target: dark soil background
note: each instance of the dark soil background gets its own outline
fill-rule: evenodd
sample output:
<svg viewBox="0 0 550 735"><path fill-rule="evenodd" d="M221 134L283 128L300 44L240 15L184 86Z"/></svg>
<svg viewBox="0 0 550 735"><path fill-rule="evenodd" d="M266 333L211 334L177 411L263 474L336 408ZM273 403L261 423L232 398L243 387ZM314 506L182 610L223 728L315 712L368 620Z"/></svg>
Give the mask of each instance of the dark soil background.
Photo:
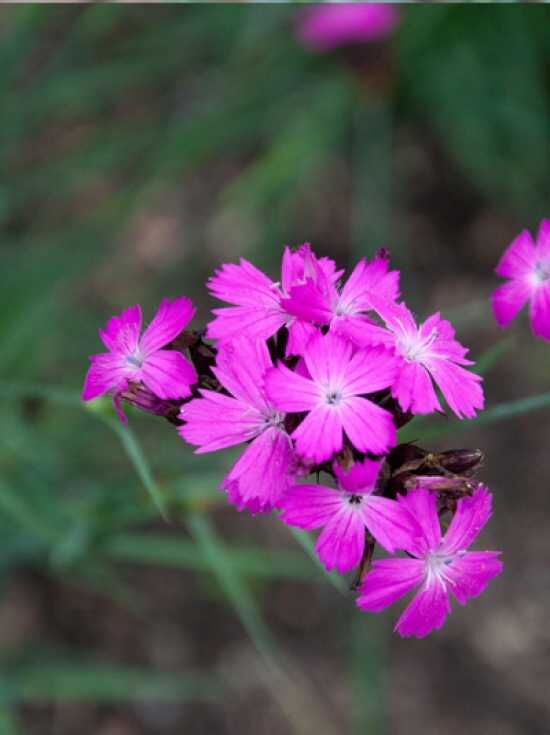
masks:
<svg viewBox="0 0 550 735"><path fill-rule="evenodd" d="M171 523L161 521L109 425L75 402L90 354L99 349L95 328L126 305L139 301L150 316L161 295L189 294L199 307L198 325L213 306L202 284L218 264L246 256L277 280L282 246L310 239L315 250L347 267L384 244L402 271L402 295L421 317L441 309L477 358L502 341L502 352L485 376L487 407L549 391L550 346L533 338L524 314L504 336L492 321L488 299L497 282L492 270L503 249L524 226L533 229L548 212L549 48L543 32L546 8L486 8L406 7L396 36L361 53L314 56L299 48L292 34L297 10L292 7L4 6L0 11L0 151L3 162L0 204L1 292L0 339L0 732L36 735L268 735L357 732L438 735L544 735L550 732L548 608L550 604L548 406L498 422L454 428L423 445L436 448L478 447L487 455L480 476L495 493L494 515L479 541L479 548L502 548L505 571L480 598L454 611L443 629L421 641L402 640L390 632L398 607L376 617L355 613L352 594L343 597L316 570L241 576L287 666L283 677L254 648L230 599L200 554L190 563L176 545L171 557L121 553L121 538L151 538L153 555L164 538L192 545L186 493L206 488L201 510L228 547L247 547L247 561L260 548L277 567L286 552L291 567L303 552L277 519L239 515L212 491L232 457L194 458L167 423L131 414L129 420L171 509ZM113 695L92 664L112 667L120 684ZM180 675L194 680L201 693L168 694ZM126 669L141 672L142 679L124 679ZM441 416L429 425L447 427Z"/></svg>

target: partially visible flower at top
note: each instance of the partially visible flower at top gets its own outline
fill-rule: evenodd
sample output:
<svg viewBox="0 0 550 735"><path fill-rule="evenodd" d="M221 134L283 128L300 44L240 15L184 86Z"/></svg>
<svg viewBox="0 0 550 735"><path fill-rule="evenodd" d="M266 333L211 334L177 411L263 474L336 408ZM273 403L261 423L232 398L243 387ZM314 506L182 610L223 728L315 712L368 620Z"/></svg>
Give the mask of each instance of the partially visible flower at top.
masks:
<svg viewBox="0 0 550 735"><path fill-rule="evenodd" d="M86 376L82 396L85 402L108 392L125 391L129 381L136 383L142 382L159 399L174 399L187 397L192 393L190 388L197 380L196 371L189 361L177 350L162 349L179 335L194 316L195 310L190 299L182 297L173 300L163 299L152 321L140 338L142 318L140 305L132 306L109 320L104 330L99 330L100 337L109 351L90 356L91 364Z"/></svg>
<svg viewBox="0 0 550 735"><path fill-rule="evenodd" d="M344 431L354 447L361 452L384 453L395 444L396 432L391 413L362 396L388 388L394 381L396 372L395 356L382 347L355 350L349 341L330 333L324 335L317 333L308 342L303 355L305 367L310 377L294 372L281 363L267 372L265 381L266 393L275 407L282 411L294 413L309 412L292 434L299 455L315 463L325 462L342 449Z"/></svg>
<svg viewBox="0 0 550 735"><path fill-rule="evenodd" d="M399 497L399 502L410 511L422 529L422 533L410 536L402 548L413 558L394 558L375 561L361 588L357 603L363 611L379 612L401 598L416 587L420 588L397 622L395 629L402 637L412 636L420 638L441 627L451 610L448 596L450 591L459 603L465 605L468 599L479 595L493 578L502 571L502 564L498 558L500 551L466 551L486 524L491 514L491 495L484 486L479 486L471 497L458 500L456 512L443 539L438 516L436 496L428 490L420 489Z"/></svg>
<svg viewBox="0 0 550 735"><path fill-rule="evenodd" d="M299 17L296 32L297 37L301 44L309 50L320 52L328 52L341 46L352 44L384 40L392 34L399 22L399 10L390 4L374 3L328 3L314 6L302 12Z"/></svg>
<svg viewBox="0 0 550 735"><path fill-rule="evenodd" d="M531 326L534 335L550 341L550 218L541 222L537 238L535 243L529 231L525 230L517 236L504 252L495 270L498 275L509 280L497 288L492 295L492 306L496 322L502 327L506 327L529 301Z"/></svg>
<svg viewBox="0 0 550 735"><path fill-rule="evenodd" d="M285 309L282 300L293 286L323 277L330 283L338 279L343 271L337 271L334 261L328 258L317 258L307 242L294 251L286 247L283 255L281 283L276 283L245 259L241 258L239 264L223 264L208 281L207 286L212 295L234 306L213 309L215 317L207 326L207 337L223 343L231 341L246 332L248 337L254 339L267 339L272 336L283 326L287 326L289 331L287 354L300 354L308 340L315 330L310 324L302 323Z"/></svg>
<svg viewBox="0 0 550 735"><path fill-rule="evenodd" d="M410 411L414 414L426 414L436 411L442 411L432 380L436 383L453 412L460 418L473 418L484 405L484 399L480 376L464 368L475 363L465 358L468 350L455 339L455 332L451 324L436 312L418 327L412 314L405 304L393 304L389 302L376 301L375 309L386 325L386 329L373 325L363 330L353 323L342 324L342 332L357 345L382 344L395 350L400 362L391 394L398 400L403 411Z"/></svg>
<svg viewBox="0 0 550 735"><path fill-rule="evenodd" d="M415 532L415 524L408 510L397 502L374 494L377 477L383 461L366 460L354 464L346 473L335 460L333 468L340 487L336 489L317 484L294 485L286 495L281 504L283 511L280 517L286 524L308 530L324 527L316 543L316 550L327 571L335 568L340 573L348 572L360 562L365 548L365 537L366 529L387 551L392 552L406 544Z"/></svg>
<svg viewBox="0 0 550 735"><path fill-rule="evenodd" d="M273 366L265 342L243 337L219 348L216 363L212 370L221 385L230 395L204 389L200 390L201 398L197 398L182 406L180 416L186 423L178 429L183 439L198 447L197 455L252 441L222 482L221 488L227 492L228 499L240 509L245 507L253 513L272 510L277 505L293 480L294 458L290 439L284 428L284 413L278 411L266 396L263 386L265 372Z"/></svg>

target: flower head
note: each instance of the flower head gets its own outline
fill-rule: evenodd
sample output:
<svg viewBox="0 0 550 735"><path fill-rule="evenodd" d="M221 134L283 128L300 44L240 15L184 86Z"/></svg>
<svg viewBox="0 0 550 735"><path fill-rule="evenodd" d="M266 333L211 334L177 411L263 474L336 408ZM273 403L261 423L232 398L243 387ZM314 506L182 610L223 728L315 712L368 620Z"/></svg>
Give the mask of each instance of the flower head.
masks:
<svg viewBox="0 0 550 735"><path fill-rule="evenodd" d="M532 331L537 336L550 341L550 219L541 221L536 243L526 229L519 234L504 252L495 270L498 275L509 280L494 291L492 297L492 306L496 322L502 327L506 327L529 301Z"/></svg>
<svg viewBox="0 0 550 735"><path fill-rule="evenodd" d="M287 354L300 354L308 340L315 331L312 325L299 319L285 308L284 300L293 287L310 281L316 284L319 279L331 285L343 272L336 270L334 261L328 258L317 258L307 242L293 251L286 246L283 256L282 263L281 283L276 283L245 259L241 258L239 265L225 264L208 280L208 287L212 295L233 305L212 310L215 316L206 329L208 338L217 340L221 343L230 342L244 333L251 339L267 339L275 334L281 327L286 326L289 333Z"/></svg>
<svg viewBox="0 0 550 735"><path fill-rule="evenodd" d="M182 407L180 417L186 422L179 430L182 437L191 444L198 446L197 454L215 451L246 442L251 442L223 481L221 488L227 491L229 499L238 507L246 507L253 512L270 510L276 506L292 480L293 454L290 440L284 428L284 415L268 399L263 388L263 382L266 371L273 366L265 342L243 337L220 347L213 372L226 393L200 389L201 397L193 400Z"/></svg>
<svg viewBox="0 0 550 735"><path fill-rule="evenodd" d="M281 505L283 511L280 517L286 524L309 530L324 527L315 547L321 561L328 570L335 568L340 574L349 571L361 561L365 547L365 535L367 530L389 552L401 547L402 541L407 542L414 529L414 524L408 511L395 501L374 494L381 461L366 460L354 464L348 472L344 472L336 461L333 466L338 482L338 488L332 488L317 484L294 485L285 496Z"/></svg>
<svg viewBox="0 0 550 735"><path fill-rule="evenodd" d="M471 418L485 405L480 376L464 368L474 363L465 357L468 351L455 338L455 332L451 324L437 313L418 326L412 314L404 303L396 304L376 300L376 311L385 323L385 329L375 325L362 330L351 324L344 325L342 331L358 345L380 343L394 350L399 360L399 366L391 393L398 401L403 411L410 411L415 414L425 414L442 410L433 383L438 386L452 411L460 418Z"/></svg>
<svg viewBox="0 0 550 735"><path fill-rule="evenodd" d="M389 271L389 252L381 249L370 263L365 258L361 258L345 283L339 288L333 279L329 279L322 273L318 273L316 278L307 277L287 290L288 296L282 299L282 304L286 311L304 322L331 327L332 331L345 332L345 325L351 324L359 331L364 330L369 323L364 314L374 309L373 300L379 300L393 302L399 297L399 271Z"/></svg>
<svg viewBox="0 0 550 735"><path fill-rule="evenodd" d="M338 4L316 5L301 14L297 32L298 39L306 48L320 52L326 52L347 44L369 42L385 39L392 34L399 21L399 11L391 5L375 3L336 3Z"/></svg>
<svg viewBox="0 0 550 735"><path fill-rule="evenodd" d="M342 449L344 431L353 446L361 452L384 453L395 443L396 430L390 413L364 396L388 388L395 379L396 362L392 354L382 347L354 350L351 343L336 335L316 333L307 344L303 357L309 378L281 364L266 373L266 392L272 402L279 410L295 413L308 412L306 416L292 434L299 455L316 463L328 460Z"/></svg>
<svg viewBox="0 0 550 735"><path fill-rule="evenodd" d="M81 399L88 401L110 391L116 392L125 389L129 381L137 383L141 382L159 399L173 399L186 397L191 394L190 386L196 382L197 376L194 368L179 351L162 349L180 334L193 317L195 310L189 298L182 297L173 300L163 299L152 321L140 337L142 317L140 305L132 306L109 320L104 330L99 330L100 337L107 348L108 352L90 356L91 365L87 373Z"/></svg>
<svg viewBox="0 0 550 735"><path fill-rule="evenodd" d="M462 606L472 597L478 596L487 586L490 580L502 572L502 564L498 558L499 552L492 551L472 552L467 550L491 516L491 495L484 486L478 486L473 495L458 500L456 512L443 538L436 506L436 496L428 490L420 489L409 492L405 497L399 497L399 503L408 510L417 522L420 532L412 533L402 546L410 558L394 558L375 561L361 588L357 603L363 611L377 612L387 607L418 586L418 591L397 622L395 629L402 636L423 637L433 630L441 627L450 611L449 591Z"/></svg>

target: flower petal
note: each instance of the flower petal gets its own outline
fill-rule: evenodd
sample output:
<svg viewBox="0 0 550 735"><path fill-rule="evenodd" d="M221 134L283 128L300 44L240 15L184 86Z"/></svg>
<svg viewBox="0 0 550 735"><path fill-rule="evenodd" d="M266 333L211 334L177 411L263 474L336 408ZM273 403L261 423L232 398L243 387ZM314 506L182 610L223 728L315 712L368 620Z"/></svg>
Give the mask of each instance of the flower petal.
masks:
<svg viewBox="0 0 550 735"><path fill-rule="evenodd" d="M314 408L304 419L292 435L296 443L296 450L299 455L318 464L330 459L337 452L341 450L343 442L342 422L338 412L334 407L326 405Z"/></svg>
<svg viewBox="0 0 550 735"><path fill-rule="evenodd" d="M233 492L237 492L240 499L245 506L259 509L263 512L272 509L277 506L289 488L292 479L291 470L293 459L293 453L290 439L285 432L275 427L271 427L258 436L244 451L222 483L222 489L230 490L233 485Z"/></svg>
<svg viewBox="0 0 550 735"><path fill-rule="evenodd" d="M377 560L373 562L372 568L368 573L360 589L357 604L361 609L367 612L379 612L404 596L423 581L425 574L425 565L423 561L415 559L399 558L390 558L392 559Z"/></svg>
<svg viewBox="0 0 550 735"><path fill-rule="evenodd" d="M413 543L418 534L418 527L408 510L396 501L378 496L370 495L361 505L363 521L372 535L388 552L392 553L397 549L408 549Z"/></svg>
<svg viewBox="0 0 550 735"><path fill-rule="evenodd" d="M112 317L108 322L104 330L99 330L100 337L105 345L111 352L126 356L134 352L138 344L142 318L140 305L134 305L123 311L120 315Z"/></svg>
<svg viewBox="0 0 550 735"><path fill-rule="evenodd" d="M280 362L277 366L268 370L265 377L265 390L268 398L274 406L283 411L300 412L309 410L320 403L320 391L313 381L289 369Z"/></svg>
<svg viewBox="0 0 550 735"><path fill-rule="evenodd" d="M492 510L492 496L485 486L480 485L472 496L462 498L458 501L456 511L445 535L443 543L445 550L451 554L467 549L472 543L489 520Z"/></svg>
<svg viewBox="0 0 550 735"><path fill-rule="evenodd" d="M484 394L481 386L482 377L448 360L431 358L425 363L433 378L440 389L449 406L458 418L474 418L477 411L484 407Z"/></svg>
<svg viewBox="0 0 550 735"><path fill-rule="evenodd" d="M348 572L359 563L363 554L365 542L365 527L361 515L354 510L348 503L341 505L341 510L330 519L318 538L315 548L323 565L329 571L335 568L340 574Z"/></svg>
<svg viewBox="0 0 550 735"><path fill-rule="evenodd" d="M159 350L147 356L140 371L143 382L154 394L163 399L173 399L186 397L191 394L190 386L197 382L197 375L194 367L180 352L172 350Z"/></svg>
<svg viewBox="0 0 550 735"><path fill-rule="evenodd" d="M397 374L392 390L392 395L397 399L402 410L411 412L417 415L425 415L437 411L443 411L438 399L428 370L422 365L414 361L408 362L403 360Z"/></svg>
<svg viewBox="0 0 550 735"><path fill-rule="evenodd" d="M503 284L496 288L491 297L492 310L497 324L502 327L506 327L516 316L529 299L531 290L526 279L514 279Z"/></svg>
<svg viewBox="0 0 550 735"><path fill-rule="evenodd" d="M362 452L370 452L376 455L382 454L395 445L396 437L396 430L391 414L386 410L366 399L359 397L352 397L341 403L340 410L341 422L348 437L355 448Z"/></svg>
<svg viewBox="0 0 550 735"><path fill-rule="evenodd" d="M408 510L419 525L420 536L412 540L409 546L403 548L418 557L424 556L428 551L438 549L441 542L441 528L436 505L436 496L428 490L418 489L409 491L406 496L398 496L398 502Z"/></svg>
<svg viewBox="0 0 550 735"><path fill-rule="evenodd" d="M262 431L265 425L264 419L259 412L229 396L206 390L200 390L202 398L195 399L184 405L180 412L180 416L186 423L182 426L178 430L183 439L191 444L199 446L198 454L214 451L241 443L252 439Z"/></svg>
<svg viewBox="0 0 550 735"><path fill-rule="evenodd" d="M325 525L341 510L343 503L342 494L333 488L315 484L306 484L302 485L295 485L291 487L281 502L281 507L283 511L279 517L285 524L308 530L313 530Z"/></svg>
<svg viewBox="0 0 550 735"><path fill-rule="evenodd" d="M469 598L476 597L484 591L492 579L502 572L503 567L502 563L498 558L500 552L490 551L481 551L479 552L468 552L452 561L446 568L445 573L449 579L448 588L460 604L464 605Z"/></svg>
<svg viewBox="0 0 550 735"><path fill-rule="evenodd" d="M537 255L534 242L531 235L527 230L523 230L512 242L504 252L500 259L495 271L500 277L514 279L525 275L531 272L536 262Z"/></svg>
<svg viewBox="0 0 550 735"><path fill-rule="evenodd" d="M117 387L126 381L127 378L135 377L135 371L126 365L122 356L115 353L101 353L101 354L90 356L91 364L86 375L82 395L82 400L87 401L91 400Z"/></svg>
<svg viewBox="0 0 550 735"><path fill-rule="evenodd" d="M266 371L272 366L271 358L265 342L261 340L252 340L245 337L241 337L230 343L221 345L217 352L216 365L213 371L221 384L241 402L255 407L261 410L266 408L267 404L263 384Z"/></svg>
<svg viewBox="0 0 550 735"><path fill-rule="evenodd" d="M537 336L550 341L550 283L546 282L537 287L534 291L531 298L530 316L533 333Z"/></svg>
<svg viewBox="0 0 550 735"><path fill-rule="evenodd" d="M185 297L181 297L171 300L163 298L153 319L145 331L140 341L140 348L145 357L165 346L178 336L192 319L196 311L190 299Z"/></svg>
<svg viewBox="0 0 550 735"><path fill-rule="evenodd" d="M447 591L443 583L435 579L429 584L425 583L406 608L397 622L395 629L402 637L411 637L422 638L429 634L432 630L441 628L451 610Z"/></svg>

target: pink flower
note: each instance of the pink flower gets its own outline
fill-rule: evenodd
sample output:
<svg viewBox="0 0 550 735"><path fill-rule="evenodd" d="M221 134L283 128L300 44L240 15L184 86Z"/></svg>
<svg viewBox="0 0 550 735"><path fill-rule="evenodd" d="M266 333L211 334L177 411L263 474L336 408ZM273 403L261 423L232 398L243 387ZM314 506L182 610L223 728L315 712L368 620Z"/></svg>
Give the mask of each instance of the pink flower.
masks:
<svg viewBox="0 0 550 735"><path fill-rule="evenodd" d="M191 394L190 386L198 380L195 369L179 351L162 349L180 334L193 317L195 310L189 298L182 297L173 300L163 299L152 321L140 338L142 317L140 305L132 306L108 321L105 330L99 330L100 337L110 352L90 356L91 365L87 373L81 399L88 401L110 391L117 392L126 388L128 381L141 382L157 397L163 399L185 398Z"/></svg>
<svg viewBox="0 0 550 735"><path fill-rule="evenodd" d="M208 287L212 295L234 306L213 309L215 317L207 326L207 337L222 342L231 341L245 332L249 338L265 340L274 335L281 327L286 326L289 332L286 354L300 354L309 338L315 331L312 325L298 319L286 310L283 301L293 286L311 281L315 283L320 278L331 284L343 273L336 270L334 261L327 258L318 258L311 250L309 243L304 243L295 251L285 248L282 263L281 283L276 283L245 259L241 258L239 265L225 264L208 280Z"/></svg>
<svg viewBox="0 0 550 735"><path fill-rule="evenodd" d="M518 235L505 251L496 268L496 274L509 280L494 291L492 297L492 305L495 318L500 327L505 327L510 323L526 303L530 303L530 315L532 330L535 335L550 341L550 219L541 221L536 244L527 230Z"/></svg>
<svg viewBox="0 0 550 735"><path fill-rule="evenodd" d="M221 385L226 389L229 395L205 389L200 390L201 398L195 399L182 407L180 416L186 423L179 430L182 437L191 444L198 446L197 454L215 451L246 442L251 442L222 482L221 488L227 491L228 499L240 508L246 507L252 512L267 511L275 507L293 479L293 453L290 439L284 428L284 414L277 410L267 398L263 386L264 373L273 366L265 342L243 337L220 347L213 372Z"/></svg>
<svg viewBox="0 0 550 735"><path fill-rule="evenodd" d="M502 572L502 564L497 558L500 552L491 551L473 552L466 551L491 516L491 496L485 487L479 486L472 496L459 499L456 512L443 539L434 494L424 489L412 491L398 500L416 519L422 532L411 535L402 548L413 558L394 558L375 561L361 589L357 604L363 611L380 612L419 585L418 591L397 622L395 629L403 637L413 636L420 638L441 627L450 611L449 591L462 606L472 597L478 596L487 586L490 580Z"/></svg>
<svg viewBox="0 0 550 735"><path fill-rule="evenodd" d="M292 371L282 363L266 373L266 392L275 407L281 410L295 413L308 412L306 416L292 434L298 454L318 464L329 459L342 449L344 431L354 447L362 452L383 453L395 444L396 430L390 413L363 396L387 388L395 379L395 358L385 348L377 347L355 351L350 343L337 335L316 333L308 342L303 357L310 378Z"/></svg>
<svg viewBox="0 0 550 735"><path fill-rule="evenodd" d="M373 300L394 301L399 297L399 271L389 271L389 253L385 250L381 250L370 263L364 258L360 259L344 285L339 290L334 281L328 278L322 273L318 273L316 278L305 278L303 282L287 288L288 297L282 299L282 304L286 311L304 322L308 322L320 325L330 325L333 331L344 332L348 325L361 331L369 327L370 321L365 318L365 313L374 310Z"/></svg>
<svg viewBox="0 0 550 735"><path fill-rule="evenodd" d="M455 338L455 331L449 322L440 318L439 313L435 313L418 327L412 314L405 304L393 304L376 300L376 311L386 325L386 329L373 325L361 328L351 323L342 326L342 332L358 345L363 345L380 343L395 350L400 362L391 394L398 400L403 411L410 411L415 414L425 414L442 410L432 382L438 386L452 411L460 418L472 418L484 405L484 398L481 386L482 378L461 366L474 364L464 356L469 352Z"/></svg>
<svg viewBox="0 0 550 735"><path fill-rule="evenodd" d="M281 505L283 512L280 517L286 524L309 530L324 527L317 541L316 550L324 566L329 570L336 568L339 573L345 573L360 563L365 547L365 530L369 531L382 546L391 552L405 544L415 531L415 525L408 511L397 502L373 494L382 461L371 461L367 459L363 462L355 463L348 472L344 472L336 461L333 466L340 486L336 489L316 484L294 485L285 496Z"/></svg>
<svg viewBox="0 0 550 735"><path fill-rule="evenodd" d="M316 5L301 14L297 32L298 40L307 48L315 51L324 52L330 51L342 45L382 40L391 35L399 21L399 12L397 8L389 4L366 3L335 3L337 4Z"/></svg>

